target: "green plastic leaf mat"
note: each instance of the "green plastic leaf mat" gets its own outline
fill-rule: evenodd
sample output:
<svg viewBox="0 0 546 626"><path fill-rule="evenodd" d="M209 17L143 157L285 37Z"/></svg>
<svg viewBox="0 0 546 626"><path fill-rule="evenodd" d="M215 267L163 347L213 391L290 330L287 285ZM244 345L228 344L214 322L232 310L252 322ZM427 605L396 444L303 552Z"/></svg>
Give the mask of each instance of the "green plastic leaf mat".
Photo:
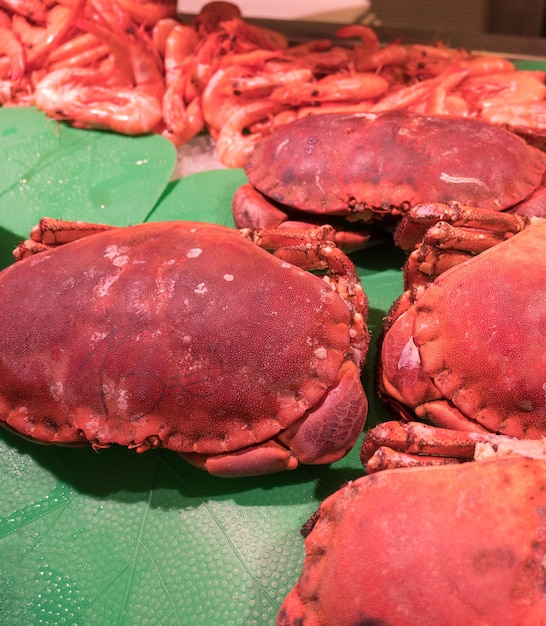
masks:
<svg viewBox="0 0 546 626"><path fill-rule="evenodd" d="M144 220L150 209L157 201L169 180L176 160L176 150L170 142L158 135L127 137L112 133L76 129L48 118L39 110L32 108L1 108L0 113L0 153L2 162L0 177L0 227L13 245L27 236L31 228L43 216L60 217L123 225ZM8 259L4 250L0 260L6 263Z"/></svg>
<svg viewBox="0 0 546 626"><path fill-rule="evenodd" d="M515 60L514 64L518 70L525 70L532 71L536 70L545 71L546 69L546 62L542 60L528 59L524 60Z"/></svg>
<svg viewBox="0 0 546 626"><path fill-rule="evenodd" d="M4 626L73 624L93 626L142 625L273 626L282 601L299 577L305 553L299 529L325 497L347 481L363 474L356 447L340 462L324 467L301 467L294 471L259 478L217 479L193 468L169 450L153 450L143 454L117 447L94 452L89 448L66 448L37 445L0 428L0 623ZM245 179L242 170L220 170L198 174L169 184L148 219L154 220L189 219L231 224L231 199L234 191ZM373 334L371 354L363 376L370 400L370 425L387 416L373 393L373 361L377 336L387 308L401 291L401 255L389 244L383 244L353 256L371 303L369 324ZM130 211L122 218L135 223L142 217L139 211ZM74 211L71 206L60 218Z"/></svg>
<svg viewBox="0 0 546 626"><path fill-rule="evenodd" d="M203 172L171 182L164 191L158 203L148 217L148 221L162 221L184 219L189 215L195 220L210 223L217 223L232 227L234 226L231 208L231 199L235 190L241 185L249 181L242 169L222 169L211 172Z"/></svg>

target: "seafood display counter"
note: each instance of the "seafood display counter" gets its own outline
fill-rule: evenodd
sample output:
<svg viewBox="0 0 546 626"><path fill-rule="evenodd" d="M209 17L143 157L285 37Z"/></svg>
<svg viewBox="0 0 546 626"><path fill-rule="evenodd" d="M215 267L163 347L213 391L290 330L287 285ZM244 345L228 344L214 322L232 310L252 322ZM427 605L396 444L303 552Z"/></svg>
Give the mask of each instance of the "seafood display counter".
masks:
<svg viewBox="0 0 546 626"><path fill-rule="evenodd" d="M232 479L216 478L189 465L174 453L157 449L141 454L117 446L100 450L37 445L5 430L0 430L0 589L0 622L4 625L201 624L231 626L273 626L280 606L300 575L305 553L300 529L326 497L363 473L358 443L344 459L327 466L301 466L292 471L261 477ZM231 201L235 190L247 180L242 168L209 169L173 180L177 156L175 147L158 134L133 137L76 129L50 119L34 108L5 108L0 110L0 154L4 166L0 178L0 260L3 268L11 262L11 249L43 215L124 225L145 221L196 220L232 226ZM390 417L373 390L376 343L387 309L401 293L403 254L387 241L351 255L370 302L369 328L373 338L362 379L370 402L368 427ZM446 44L511 57L522 67L546 67L546 41L488 35L474 39L446 35ZM336 26L322 23L249 20L284 32L292 42L334 36ZM406 42L434 43L430 33L402 33ZM382 40L391 41L395 34L377 29ZM13 324L24 326L24 319L13 319ZM28 298L32 307L32 289L29 285Z"/></svg>

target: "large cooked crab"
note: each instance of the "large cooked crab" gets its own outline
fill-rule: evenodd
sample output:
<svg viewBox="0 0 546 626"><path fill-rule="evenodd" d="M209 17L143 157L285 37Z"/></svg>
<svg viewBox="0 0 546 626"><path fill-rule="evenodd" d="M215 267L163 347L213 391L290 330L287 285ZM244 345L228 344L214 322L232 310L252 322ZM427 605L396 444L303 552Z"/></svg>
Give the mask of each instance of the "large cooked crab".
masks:
<svg viewBox="0 0 546 626"><path fill-rule="evenodd" d="M377 382L379 396L403 421L423 420L441 428L415 430L412 425L393 423L382 424L367 434L362 453L365 464L381 446L416 454L430 447L436 455L467 457L468 432L486 436L491 433L524 439L537 439L546 435L545 381L546 377L546 263L543 246L546 239L546 220L491 212L451 204L447 206L430 205L414 208L400 226L399 238L410 241L416 222L446 220L430 226L422 242L410 256L406 265L407 290L393 305L387 316L380 348ZM376 457L371 465L384 462Z"/></svg>
<svg viewBox="0 0 546 626"><path fill-rule="evenodd" d="M251 154L246 169L249 182L238 189L233 198L233 216L237 227L277 227L283 224L290 226L326 221L335 225L339 232L339 240L348 250L363 245L369 237L367 224L381 219L396 220L415 204L432 201L439 202L455 201L497 211L511 208L536 214L546 206L546 189L541 185L546 168L546 155L509 131L475 119L425 116L405 111L393 111L379 114L327 114L308 116L279 128L257 145Z"/></svg>
<svg viewBox="0 0 546 626"><path fill-rule="evenodd" d="M367 301L351 261L330 242L331 229L321 228L304 233L243 232L217 225L187 222L148 223L122 228L43 220L30 242L20 249L19 256L45 248L5 269L0 275L3 303L0 314L0 419L8 428L39 442L73 445L90 442L96 449L118 443L142 451L159 446L178 452L192 463L218 475L252 475L294 468L300 463L329 463L342 457L354 444L362 430L368 407L360 376L369 341L366 327ZM322 277L300 268L320 270ZM70 244L47 246L75 238Z"/></svg>
<svg viewBox="0 0 546 626"><path fill-rule="evenodd" d="M514 456L478 462L439 467L388 470L360 478L347 484L324 501L306 528L306 554L300 579L282 604L277 621L278 626L357 626L368 625L415 626L438 624L445 626L475 625L542 626L546 625L546 534L546 461Z"/></svg>

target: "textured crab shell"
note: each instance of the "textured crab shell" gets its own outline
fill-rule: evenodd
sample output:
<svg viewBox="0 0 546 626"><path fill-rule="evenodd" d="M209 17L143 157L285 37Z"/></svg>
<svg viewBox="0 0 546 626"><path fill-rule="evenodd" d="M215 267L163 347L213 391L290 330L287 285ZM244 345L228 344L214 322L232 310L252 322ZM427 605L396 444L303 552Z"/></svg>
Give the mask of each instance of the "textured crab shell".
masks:
<svg viewBox="0 0 546 626"><path fill-rule="evenodd" d="M0 315L0 419L13 430L38 441L63 444L91 442L98 446L113 444L137 446L147 441L180 452L211 454L235 450L272 438L320 402L334 382L349 350L349 309L324 280L276 258L227 227L196 223L176 222L139 225L100 233L17 262L0 274L3 299Z"/></svg>
<svg viewBox="0 0 546 626"><path fill-rule="evenodd" d="M246 170L249 182L265 196L284 205L312 213L341 214L353 211L358 204L385 210L426 201L448 202L452 200L493 210L503 210L528 197L541 183L546 167L546 156L509 131L475 119L424 116L404 111L395 111L378 114L328 114L308 116L279 128L258 144L250 155Z"/></svg>
<svg viewBox="0 0 546 626"><path fill-rule="evenodd" d="M546 435L545 383L546 379L546 258L543 251L546 238L546 221L539 221L517 235L440 275L410 307L398 315L394 314L383 340L381 351L381 382L386 402L391 397L412 409L428 401L444 402L449 413L458 413L468 424L467 429L477 428L521 438L539 438ZM429 419L442 426L437 420L429 415Z"/></svg>
<svg viewBox="0 0 546 626"><path fill-rule="evenodd" d="M300 579L283 603L278 618L278 626L359 626L365 624L404 626L479 624L483 626L532 624L538 626L546 625L546 532L546 461L513 456L497 460L438 467L388 470L364 477L346 485L323 502L316 522L305 542L306 555Z"/></svg>

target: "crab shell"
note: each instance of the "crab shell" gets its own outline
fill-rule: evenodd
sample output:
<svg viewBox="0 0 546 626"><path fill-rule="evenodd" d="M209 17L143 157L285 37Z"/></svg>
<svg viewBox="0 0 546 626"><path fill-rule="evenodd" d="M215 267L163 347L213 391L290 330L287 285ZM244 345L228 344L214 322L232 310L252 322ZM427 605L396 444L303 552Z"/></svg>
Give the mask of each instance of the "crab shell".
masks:
<svg viewBox="0 0 546 626"><path fill-rule="evenodd" d="M341 215L352 221L368 221L382 216L396 216L417 203L428 201L445 202L453 200L490 210L504 210L531 197L541 186L546 167L546 155L511 132L476 119L425 116L405 111L393 111L379 114L324 114L305 117L277 129L254 148L245 169L249 182L237 191L233 200L234 221L238 227L277 227L282 221L298 219L294 209L298 210L300 220L311 220L323 216Z"/></svg>
<svg viewBox="0 0 546 626"><path fill-rule="evenodd" d="M383 400L405 419L426 419L437 426L458 430L484 431L531 439L546 435L545 383L546 379L546 258L543 251L546 238L546 221L538 220L520 233L441 274L428 287L407 291L393 306L387 316L378 369L378 390Z"/></svg>
<svg viewBox="0 0 546 626"><path fill-rule="evenodd" d="M282 604L277 622L278 626L359 626L365 624L403 626L479 624L483 626L546 625L546 567L546 461L513 456L496 460L430 468L387 470L348 483L322 503L315 524L305 542L306 555L300 579Z"/></svg>
<svg viewBox="0 0 546 626"><path fill-rule="evenodd" d="M0 312L0 420L9 428L35 441L69 445L89 442L98 448L117 444L143 451L154 446L174 450L204 469L220 475L250 475L295 468L300 463L328 463L343 456L353 446L363 427L368 404L360 380L360 362L351 349L350 314L346 303L325 280L273 256L232 229L215 225L185 222L144 224L102 232L19 261L0 274L3 302Z"/></svg>

